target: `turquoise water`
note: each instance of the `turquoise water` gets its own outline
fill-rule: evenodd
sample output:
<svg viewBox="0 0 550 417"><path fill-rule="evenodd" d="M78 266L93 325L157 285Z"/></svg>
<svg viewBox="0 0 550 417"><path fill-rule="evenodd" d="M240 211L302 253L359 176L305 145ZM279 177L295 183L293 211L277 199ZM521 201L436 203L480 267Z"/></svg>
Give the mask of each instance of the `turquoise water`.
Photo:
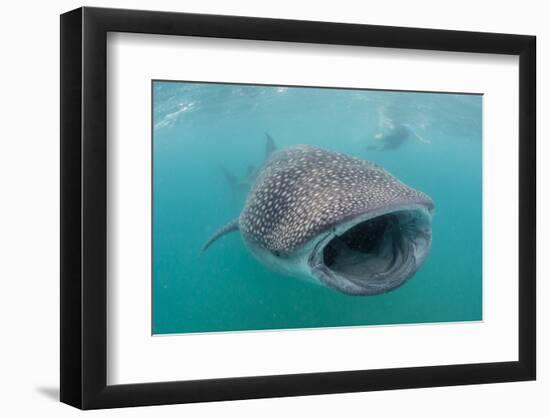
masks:
<svg viewBox="0 0 550 417"><path fill-rule="evenodd" d="M482 320L482 96L478 95L235 85L153 81L153 333L157 334L441 322ZM278 149L297 144L310 144L376 162L408 185L428 194L436 204L431 254L422 268L402 286L386 294L371 296L349 296L323 286L270 272L247 251L238 233L226 235L201 255L201 246L221 225L238 216L255 169L263 164L266 132L272 136ZM409 133L405 141L385 150L366 150L367 146L380 143L375 137L390 131L392 125L406 126ZM223 171L236 177L238 187L231 187Z"/></svg>

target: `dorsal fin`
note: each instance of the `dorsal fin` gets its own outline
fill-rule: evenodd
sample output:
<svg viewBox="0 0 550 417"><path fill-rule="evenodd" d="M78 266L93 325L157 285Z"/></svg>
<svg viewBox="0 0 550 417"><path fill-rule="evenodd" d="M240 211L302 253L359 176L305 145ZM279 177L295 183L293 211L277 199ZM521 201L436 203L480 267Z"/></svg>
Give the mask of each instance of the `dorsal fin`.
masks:
<svg viewBox="0 0 550 417"><path fill-rule="evenodd" d="M224 235L230 233L239 229L239 218L236 218L216 231L206 242L201 249L201 253L204 253L213 242Z"/></svg>
<svg viewBox="0 0 550 417"><path fill-rule="evenodd" d="M276 149L275 141L269 133L265 132L266 137L265 152L265 158L264 162L266 163L270 160L271 155Z"/></svg>

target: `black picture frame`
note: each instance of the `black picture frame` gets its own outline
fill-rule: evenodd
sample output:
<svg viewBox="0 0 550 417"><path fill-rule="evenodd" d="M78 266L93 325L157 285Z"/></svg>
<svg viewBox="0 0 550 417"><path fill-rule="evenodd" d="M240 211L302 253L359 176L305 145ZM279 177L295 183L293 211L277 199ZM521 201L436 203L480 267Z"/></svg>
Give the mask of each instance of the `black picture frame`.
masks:
<svg viewBox="0 0 550 417"><path fill-rule="evenodd" d="M61 401L82 409L89 409L289 396L533 380L536 376L536 149L535 141L536 107L536 38L532 36L274 19L96 8L84 7L61 15L61 306L60 310L61 330ZM276 41L500 54L519 56L519 338L519 361L505 362L282 375L119 385L107 385L107 262L107 182L106 41L108 32L120 32Z"/></svg>

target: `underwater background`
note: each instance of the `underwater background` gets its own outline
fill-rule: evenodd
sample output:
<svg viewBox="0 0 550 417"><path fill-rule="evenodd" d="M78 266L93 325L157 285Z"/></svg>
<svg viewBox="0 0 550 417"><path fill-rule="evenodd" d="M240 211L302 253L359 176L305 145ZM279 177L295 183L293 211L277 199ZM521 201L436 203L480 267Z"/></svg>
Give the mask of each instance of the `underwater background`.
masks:
<svg viewBox="0 0 550 417"><path fill-rule="evenodd" d="M471 94L426 93L371 90L268 86L165 81L153 81L153 283L153 334L329 327L341 326L472 321L482 319L482 95ZM435 203L431 254L419 271L402 286L385 294L370 296L350 296L326 287L272 272L252 257L237 232L224 236L201 255L201 247L216 230L239 215L254 175L264 162L267 135L272 137L277 149L299 144L309 144L376 162L406 184L429 195Z"/></svg>

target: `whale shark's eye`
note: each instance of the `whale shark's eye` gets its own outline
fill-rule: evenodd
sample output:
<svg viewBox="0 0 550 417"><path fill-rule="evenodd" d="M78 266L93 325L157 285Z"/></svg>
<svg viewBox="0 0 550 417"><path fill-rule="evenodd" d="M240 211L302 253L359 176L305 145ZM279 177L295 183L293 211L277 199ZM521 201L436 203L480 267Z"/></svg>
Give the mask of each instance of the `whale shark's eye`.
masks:
<svg viewBox="0 0 550 417"><path fill-rule="evenodd" d="M274 256L279 257L280 257L280 252L276 250L272 252Z"/></svg>

